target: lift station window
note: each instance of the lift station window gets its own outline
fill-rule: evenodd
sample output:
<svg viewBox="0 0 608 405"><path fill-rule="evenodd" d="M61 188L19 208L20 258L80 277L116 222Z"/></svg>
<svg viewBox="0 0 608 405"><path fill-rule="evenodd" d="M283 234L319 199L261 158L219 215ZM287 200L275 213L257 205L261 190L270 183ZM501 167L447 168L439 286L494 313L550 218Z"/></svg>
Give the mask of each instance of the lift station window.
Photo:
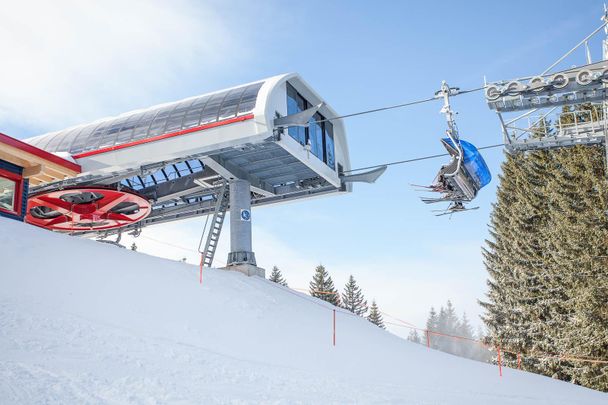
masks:
<svg viewBox="0 0 608 405"><path fill-rule="evenodd" d="M291 127L287 129L290 136L304 146L310 144L312 154L324 162L331 168L335 170L335 150L333 130L333 123L323 120L327 119L321 113L316 113L310 120L308 127ZM313 106L305 99L293 86L287 83L287 111L288 115L295 114Z"/></svg>
<svg viewBox="0 0 608 405"><path fill-rule="evenodd" d="M0 174L0 210L7 211L11 213L17 213L17 201L16 197L18 189L18 181L3 177Z"/></svg>

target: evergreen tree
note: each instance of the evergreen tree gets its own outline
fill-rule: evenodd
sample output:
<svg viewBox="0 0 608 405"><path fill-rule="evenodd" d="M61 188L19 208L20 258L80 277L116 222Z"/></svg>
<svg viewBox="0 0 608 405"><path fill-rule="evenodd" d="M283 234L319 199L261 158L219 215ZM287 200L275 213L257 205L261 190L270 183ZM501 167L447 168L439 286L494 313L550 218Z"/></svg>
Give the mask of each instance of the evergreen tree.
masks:
<svg viewBox="0 0 608 405"><path fill-rule="evenodd" d="M488 329L490 342L523 354L522 368L608 392L608 365L535 356L534 352L559 353L580 357L608 357L608 300L605 295L608 288L608 270L604 259L608 254L608 218L605 211L608 206L608 186L605 176L604 150L600 147L579 146L571 148L507 156L490 224L491 239L484 251L484 259L489 275L487 300L481 303L485 310L484 321ZM560 118L560 126L583 122L601 117L601 111L589 105L563 108L569 114ZM505 362L512 367L516 366L514 356L505 353Z"/></svg>
<svg viewBox="0 0 608 405"><path fill-rule="evenodd" d="M409 333L407 339L408 340L415 343L421 344L422 342L421 338L416 329L412 329Z"/></svg>
<svg viewBox="0 0 608 405"><path fill-rule="evenodd" d="M443 351L447 351L449 342L442 334L446 332L446 317L447 317L445 308L441 305L439 313L437 317L437 327L436 331L440 334L431 335L431 338L434 342L434 346L439 350Z"/></svg>
<svg viewBox="0 0 608 405"><path fill-rule="evenodd" d="M276 283L286 287L288 287L287 281L283 278L282 274L277 266L273 266L272 271L270 275L269 280Z"/></svg>
<svg viewBox="0 0 608 405"><path fill-rule="evenodd" d="M485 337L485 334L481 326L479 326L478 325L477 330L474 336L475 338L476 339L480 341L484 341Z"/></svg>
<svg viewBox="0 0 608 405"><path fill-rule="evenodd" d="M440 329L443 333L450 334L457 334L459 327L459 321L454 307L450 300L448 299L445 310L442 306L440 313L439 320Z"/></svg>
<svg viewBox="0 0 608 405"><path fill-rule="evenodd" d="M353 276L351 274L345 287L341 297L342 299L342 307L350 311L359 316L363 316L367 313L368 309L367 301L366 301L360 288L357 284Z"/></svg>
<svg viewBox="0 0 608 405"><path fill-rule="evenodd" d="M438 315L433 307L431 307L428 318L427 317L426 327L427 331L434 332L439 332L439 319ZM430 347L434 349L439 349L439 341L435 338L439 336L429 333Z"/></svg>
<svg viewBox="0 0 608 405"><path fill-rule="evenodd" d="M456 336L461 336L468 339L474 339L473 329L465 313L463 313L462 317L458 325L456 332ZM456 354L463 357L468 358L475 358L474 354L477 349L478 345L471 340L461 340L460 342L461 344Z"/></svg>
<svg viewBox="0 0 608 405"><path fill-rule="evenodd" d="M315 273L312 280L309 285L310 291L310 295L312 296L328 302L336 306L340 306L340 297L338 291L335 289L333 281L323 265L318 265L315 270Z"/></svg>
<svg viewBox="0 0 608 405"><path fill-rule="evenodd" d="M555 155L559 169L548 182L555 191L551 197L550 225L548 234L550 259L554 264L551 268L551 286L559 295L561 303L552 310L555 327L550 336L555 342L558 353L565 353L577 357L595 357L606 358L608 354L608 294L608 273L605 259L608 254L608 218L606 214L608 199L608 187L604 173L604 150L600 147L578 147L562 150ZM552 376L597 389L608 391L608 365L570 361L554 362L549 369Z"/></svg>
<svg viewBox="0 0 608 405"><path fill-rule="evenodd" d="M486 336L482 328L479 326L476 333L474 334L474 338L478 341L483 343L476 343L473 348L470 357L471 359L483 362L490 362L492 358L491 352L487 348L484 344L486 340Z"/></svg>
<svg viewBox="0 0 608 405"><path fill-rule="evenodd" d="M428 318L427 319L426 326L427 330L436 331L438 331L438 326L439 322L438 320L438 316L434 308L435 307L431 307Z"/></svg>
<svg viewBox="0 0 608 405"><path fill-rule="evenodd" d="M137 251L138 248L135 242L133 242L130 248L133 251Z"/></svg>
<svg viewBox="0 0 608 405"><path fill-rule="evenodd" d="M372 300L372 303L370 307L370 312L367 318L370 322L374 324L383 329L386 329L385 324L384 326L383 318L377 305L375 301L376 300Z"/></svg>
<svg viewBox="0 0 608 405"><path fill-rule="evenodd" d="M435 333L429 333L430 347L432 348L463 357L484 362L488 362L491 359L489 353L485 346L475 340L484 338L481 328L476 337L474 333L466 313L463 313L462 319L457 318L456 311L452 303L448 299L446 307L441 307L438 314L432 306L426 324L428 330ZM426 345L426 335L420 336L420 342ZM410 332L408 339L414 334ZM455 337L463 337L467 339L460 339Z"/></svg>
<svg viewBox="0 0 608 405"><path fill-rule="evenodd" d="M490 221L490 233L492 240L486 241L488 247L483 250L485 266L489 274L487 300L480 303L486 310L483 319L488 329L490 342L519 352L544 351L553 352L555 348L546 344L547 325L550 318L550 309L555 303L555 299L548 297L544 300L540 297L544 292L546 278L541 275L543 267L543 253L547 247L546 239L544 233L547 228L548 203L545 190L547 186L546 178L550 175L553 157L553 152L532 152L527 155L521 154L508 154L502 166L503 173L500 177L500 186L497 191L497 200ZM539 372L542 368L538 361L532 360L527 365L527 371ZM515 358L507 353L502 359L508 366L516 367Z"/></svg>
<svg viewBox="0 0 608 405"><path fill-rule="evenodd" d="M437 331L442 334L454 336L458 335L459 329L459 321L454 308L450 300L448 300L445 308L441 306L438 318L438 322ZM438 349L452 354L461 355L460 351L462 350L462 342L448 336L435 335L433 338Z"/></svg>
<svg viewBox="0 0 608 405"><path fill-rule="evenodd" d="M473 328L472 327L470 323L466 314L464 312L461 321L460 321L457 335L469 338L474 338Z"/></svg>

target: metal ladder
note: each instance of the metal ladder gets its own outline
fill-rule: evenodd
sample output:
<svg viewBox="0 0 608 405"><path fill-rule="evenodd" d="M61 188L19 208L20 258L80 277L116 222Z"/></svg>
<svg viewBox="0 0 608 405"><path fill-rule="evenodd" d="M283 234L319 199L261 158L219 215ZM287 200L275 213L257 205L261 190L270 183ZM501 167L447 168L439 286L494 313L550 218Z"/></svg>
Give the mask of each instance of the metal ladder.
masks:
<svg viewBox="0 0 608 405"><path fill-rule="evenodd" d="M223 224L229 204L229 185L226 180L222 185L217 195L217 199L212 221L207 237L204 249L201 253L203 256L202 258L203 266L207 267L211 267L213 261Z"/></svg>

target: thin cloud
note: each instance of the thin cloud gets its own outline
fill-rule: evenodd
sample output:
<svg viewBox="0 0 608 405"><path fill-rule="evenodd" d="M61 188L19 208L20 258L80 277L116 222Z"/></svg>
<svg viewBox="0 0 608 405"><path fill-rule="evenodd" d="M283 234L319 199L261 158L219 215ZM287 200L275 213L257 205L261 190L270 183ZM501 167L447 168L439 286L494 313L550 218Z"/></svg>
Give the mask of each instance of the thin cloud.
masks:
<svg viewBox="0 0 608 405"><path fill-rule="evenodd" d="M136 107L144 107L154 100L169 92L171 88L181 85L180 81L185 74L204 76L206 72L230 66L230 53L224 52L234 41L231 33L209 8L199 3L107 0L103 2L64 1L40 1L5 2L0 10L0 46L4 56L0 70L0 124L26 128L30 131L57 129Z"/></svg>

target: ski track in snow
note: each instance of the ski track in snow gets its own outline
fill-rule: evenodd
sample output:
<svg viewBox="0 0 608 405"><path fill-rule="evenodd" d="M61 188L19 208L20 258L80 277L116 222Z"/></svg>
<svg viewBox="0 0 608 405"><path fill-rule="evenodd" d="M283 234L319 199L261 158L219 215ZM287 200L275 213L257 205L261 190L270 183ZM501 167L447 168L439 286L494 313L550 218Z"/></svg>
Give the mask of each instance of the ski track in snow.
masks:
<svg viewBox="0 0 608 405"><path fill-rule="evenodd" d="M507 369L500 380L496 367L450 356L399 339L361 319L338 314L337 347L331 347L330 334L331 306L285 289L264 280L216 270L206 270L203 287L197 284L196 267L151 257L86 240L51 233L0 218L0 255L7 264L0 268L0 404L332 404L336 403L437 405L442 404L607 404L608 395L535 375Z"/></svg>

